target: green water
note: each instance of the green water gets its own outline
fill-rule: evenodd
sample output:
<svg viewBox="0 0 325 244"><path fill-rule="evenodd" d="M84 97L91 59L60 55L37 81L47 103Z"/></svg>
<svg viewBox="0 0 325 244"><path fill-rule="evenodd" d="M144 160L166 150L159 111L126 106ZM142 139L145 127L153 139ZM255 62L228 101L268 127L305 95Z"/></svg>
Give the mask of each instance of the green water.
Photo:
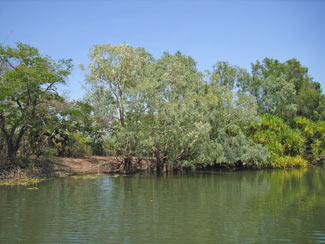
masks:
<svg viewBox="0 0 325 244"><path fill-rule="evenodd" d="M103 177L95 179L79 179L69 178L46 181L39 184L37 190L29 190L25 187L0 187L0 243L196 243L325 243L325 168L311 168L313 169L262 171L216 172L205 172L168 176L154 176L147 174L116 177Z"/></svg>

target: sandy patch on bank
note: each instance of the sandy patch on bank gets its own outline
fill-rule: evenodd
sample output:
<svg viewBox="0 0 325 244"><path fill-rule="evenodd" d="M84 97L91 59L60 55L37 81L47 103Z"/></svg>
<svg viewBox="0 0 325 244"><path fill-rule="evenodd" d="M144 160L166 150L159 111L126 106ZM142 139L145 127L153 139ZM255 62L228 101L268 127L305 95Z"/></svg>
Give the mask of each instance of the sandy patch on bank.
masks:
<svg viewBox="0 0 325 244"><path fill-rule="evenodd" d="M120 167L121 163L119 159L114 157L91 156L92 157L76 158L62 158L56 157L51 160L53 164L55 172L62 172L73 174L84 174L107 173L117 173L120 171Z"/></svg>
<svg viewBox="0 0 325 244"><path fill-rule="evenodd" d="M54 171L58 173L73 174L82 174L117 173L124 173L122 165L122 158L116 157L92 156L88 156L83 158L64 158L56 157L50 160L53 164ZM132 167L134 170L134 172L142 171L146 171L150 166L150 160L141 160L141 164L137 159L133 158L132 161Z"/></svg>

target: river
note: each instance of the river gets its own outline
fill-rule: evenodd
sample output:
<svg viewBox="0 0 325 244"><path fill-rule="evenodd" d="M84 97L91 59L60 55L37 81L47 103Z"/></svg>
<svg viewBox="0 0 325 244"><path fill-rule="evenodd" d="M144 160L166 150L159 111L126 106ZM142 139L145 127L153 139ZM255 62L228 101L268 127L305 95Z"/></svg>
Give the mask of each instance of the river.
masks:
<svg viewBox="0 0 325 244"><path fill-rule="evenodd" d="M0 243L140 243L254 243L325 243L325 167L317 167L306 169L223 172L206 171L163 176L158 176L147 174L137 174L128 176L112 177L104 176L93 179L71 177L51 180L40 183L35 190L23 186L7 187L0 187Z"/></svg>

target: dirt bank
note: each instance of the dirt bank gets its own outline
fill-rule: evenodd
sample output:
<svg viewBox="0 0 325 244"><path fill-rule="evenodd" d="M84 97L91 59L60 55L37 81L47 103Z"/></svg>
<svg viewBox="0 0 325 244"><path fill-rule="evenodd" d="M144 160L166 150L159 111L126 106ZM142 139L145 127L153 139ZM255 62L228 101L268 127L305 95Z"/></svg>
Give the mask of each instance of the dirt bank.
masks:
<svg viewBox="0 0 325 244"><path fill-rule="evenodd" d="M67 158L57 157L33 159L32 158L19 160L25 163L20 163L18 167L9 171L0 172L0 185L24 185L35 184L34 179L36 181L54 177L60 177L76 175L95 174L117 174L132 173L151 170L151 165L150 160L139 160L135 158L132 158L128 167L127 172L124 168L122 162L123 158L115 157L91 156L80 158Z"/></svg>
<svg viewBox="0 0 325 244"><path fill-rule="evenodd" d="M81 158L61 158L57 157L49 159L52 165L53 173L58 175L67 174L71 175L78 174L86 174L107 173L105 174L114 173L125 173L122 163L122 158L114 157L92 156ZM145 171L149 169L151 164L149 161L143 160L140 161L134 158L131 161L131 172L136 172Z"/></svg>

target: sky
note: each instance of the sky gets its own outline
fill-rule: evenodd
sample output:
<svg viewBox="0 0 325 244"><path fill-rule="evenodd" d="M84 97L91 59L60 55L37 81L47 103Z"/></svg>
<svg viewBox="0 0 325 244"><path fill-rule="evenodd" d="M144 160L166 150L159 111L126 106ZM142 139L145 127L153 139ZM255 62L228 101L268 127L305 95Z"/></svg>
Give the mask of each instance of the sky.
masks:
<svg viewBox="0 0 325 244"><path fill-rule="evenodd" d="M321 83L324 94L325 86L325 1L321 0L237 0L220 1L206 0L151 0L124 0L115 1L95 0L0 0L0 44L13 46L18 41L31 45L39 49L42 54L47 55L55 59L71 58L75 66L64 87L60 87L60 91L65 93L70 100L82 98L85 92L83 88L85 72L78 68L79 64L89 65L90 60L87 53L94 44L104 44L109 43L116 45L127 43L134 47L143 47L156 58L160 58L164 51L174 53L178 50L196 60L198 69L202 71L209 69L218 61L227 61L231 64L236 65L250 70L250 64L266 57L278 59L282 62L292 58L296 58L309 69L309 74L317 81Z"/></svg>

